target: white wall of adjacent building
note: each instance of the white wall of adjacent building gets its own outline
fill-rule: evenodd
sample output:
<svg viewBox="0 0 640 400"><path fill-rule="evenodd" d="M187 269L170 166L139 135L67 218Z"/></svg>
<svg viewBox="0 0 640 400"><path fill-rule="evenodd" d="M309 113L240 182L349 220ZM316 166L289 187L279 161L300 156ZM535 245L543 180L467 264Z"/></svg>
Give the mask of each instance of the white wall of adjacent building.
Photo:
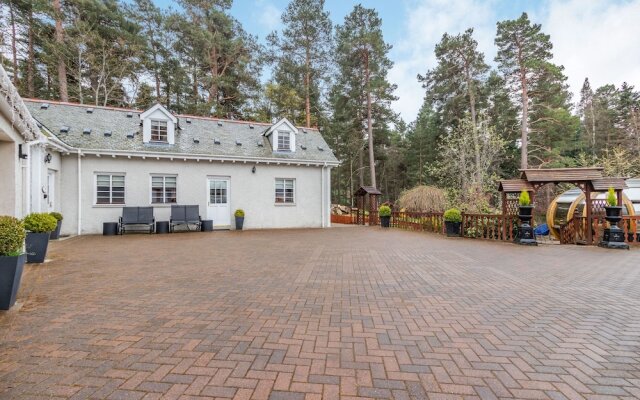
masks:
<svg viewBox="0 0 640 400"><path fill-rule="evenodd" d="M208 177L229 178L229 213L230 229L234 227L233 213L237 208L245 211L245 229L312 227L328 227L330 223L330 169L317 166L290 166L259 163L230 162L156 159L151 157L147 159L88 155L80 157L75 153L63 156L59 167L62 171L58 188L60 209L64 216L62 234L101 234L103 222L116 222L122 214L122 205L96 205L96 175L101 174L117 174L125 176L125 206L153 206L156 221L168 221L170 217L170 204L151 204L151 175L177 176L177 203L183 205L198 205L202 219L212 219L208 212ZM275 204L275 184L276 178L295 179L295 204Z"/></svg>

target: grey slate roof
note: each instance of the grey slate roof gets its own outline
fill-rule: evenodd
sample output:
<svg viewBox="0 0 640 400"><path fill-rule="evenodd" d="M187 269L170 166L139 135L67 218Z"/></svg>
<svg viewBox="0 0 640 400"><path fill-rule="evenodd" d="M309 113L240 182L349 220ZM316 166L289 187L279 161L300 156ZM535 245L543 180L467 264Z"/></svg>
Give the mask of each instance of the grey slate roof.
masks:
<svg viewBox="0 0 640 400"><path fill-rule="evenodd" d="M272 125L269 124L177 115L178 121L174 145L143 143L140 115L143 111L120 109L28 99L24 102L34 118L67 145L85 150L126 151L185 154L190 155L221 156L303 160L336 163L337 159L317 129L298 128L295 152L273 152L271 144L262 134ZM44 103L48 104L47 109L40 107ZM68 132L60 132L66 127ZM89 107L92 111L86 112Z"/></svg>

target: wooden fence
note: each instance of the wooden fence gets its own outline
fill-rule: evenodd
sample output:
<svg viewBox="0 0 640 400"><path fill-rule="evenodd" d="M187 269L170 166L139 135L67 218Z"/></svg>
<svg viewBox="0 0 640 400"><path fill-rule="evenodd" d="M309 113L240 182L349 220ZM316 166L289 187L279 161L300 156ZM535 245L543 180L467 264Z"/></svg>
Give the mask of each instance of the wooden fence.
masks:
<svg viewBox="0 0 640 400"><path fill-rule="evenodd" d="M566 223L560 226L560 242L564 244L597 244L601 239L603 235L604 229L608 227L608 224L603 216L596 216L592 217L592 223L589 225L585 216L575 216ZM640 230L638 225L640 224L640 216L623 216L622 221L618 224L624 233L625 242L631 244L640 244ZM593 243L588 243L588 238L587 234L589 228L592 229Z"/></svg>
<svg viewBox="0 0 640 400"><path fill-rule="evenodd" d="M462 214L461 230L462 236L469 238L478 238L491 240L510 241L514 241L517 229L517 217L512 215L478 214L466 214ZM445 226L443 213L398 212L393 212L390 221L390 226L396 228L415 231L422 231L441 234L445 234ZM362 223L362 215L357 215L354 213L350 215L332 215L331 219L332 223L351 224L355 224ZM368 220L368 214L364 219L366 224Z"/></svg>

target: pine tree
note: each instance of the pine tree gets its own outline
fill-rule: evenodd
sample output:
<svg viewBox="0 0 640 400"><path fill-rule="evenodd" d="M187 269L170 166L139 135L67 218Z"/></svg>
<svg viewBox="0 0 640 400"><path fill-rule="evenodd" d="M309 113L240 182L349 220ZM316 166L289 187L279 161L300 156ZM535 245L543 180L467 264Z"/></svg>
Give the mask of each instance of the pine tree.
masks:
<svg viewBox="0 0 640 400"><path fill-rule="evenodd" d="M282 21L285 26L281 34L273 33L269 35L267 39L273 52L272 59L276 63L275 72L275 84L286 89L294 89L299 97L304 99L304 122L307 127L311 126L313 122L317 123L320 118L321 106L321 87L326 78L332 51L332 24L329 17L329 13L324 9L324 0L292 0L282 15Z"/></svg>
<svg viewBox="0 0 640 400"><path fill-rule="evenodd" d="M528 168L529 118L530 96L529 92L549 66L549 61L552 57L552 45L549 36L541 32L541 25L532 23L524 12L518 19L505 21L497 23L497 35L495 43L499 50L495 59L509 86L513 88L513 94L519 95L520 99L519 103L521 108L521 168Z"/></svg>
<svg viewBox="0 0 640 400"><path fill-rule="evenodd" d="M580 92L581 98L578 107L578 112L582 119L582 123L583 129L587 137L592 154L595 154L596 150L596 120L594 102L594 93L592 89L588 78L586 77Z"/></svg>
<svg viewBox="0 0 640 400"><path fill-rule="evenodd" d="M408 166L410 186L430 184L433 183L429 168L438 158L438 146L441 134L441 123L438 116L429 100L426 98L419 111L415 121L409 126L406 138L407 144L406 161Z"/></svg>
<svg viewBox="0 0 640 400"><path fill-rule="evenodd" d="M431 70L424 76L419 75L418 79L423 83L423 87L427 89L428 96L434 99L444 116L445 121L455 126L458 120L465 118L465 113L469 110L472 127L477 126L477 106L480 87L486 78L489 67L484 61L484 55L477 50L477 42L473 37L473 29L469 28L464 33L453 36L445 33L435 49L435 53L438 63L437 67ZM475 165L480 166L480 143L478 137L474 134L474 149ZM479 181L482 171L476 170L474 181Z"/></svg>

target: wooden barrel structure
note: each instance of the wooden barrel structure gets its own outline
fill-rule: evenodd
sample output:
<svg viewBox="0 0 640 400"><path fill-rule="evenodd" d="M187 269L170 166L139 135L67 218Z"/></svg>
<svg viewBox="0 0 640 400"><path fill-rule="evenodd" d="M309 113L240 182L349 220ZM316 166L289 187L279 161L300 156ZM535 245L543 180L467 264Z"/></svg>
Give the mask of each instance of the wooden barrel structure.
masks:
<svg viewBox="0 0 640 400"><path fill-rule="evenodd" d="M552 235L559 240L559 227L564 224L575 215L586 216L585 199L585 195L583 191L577 188L573 188L557 196L551 203L546 214L546 221ZM622 198L623 214L629 216L640 215L640 179L630 179L626 181L628 188L623 190ZM607 194L605 193L592 193L592 200L604 200Z"/></svg>

